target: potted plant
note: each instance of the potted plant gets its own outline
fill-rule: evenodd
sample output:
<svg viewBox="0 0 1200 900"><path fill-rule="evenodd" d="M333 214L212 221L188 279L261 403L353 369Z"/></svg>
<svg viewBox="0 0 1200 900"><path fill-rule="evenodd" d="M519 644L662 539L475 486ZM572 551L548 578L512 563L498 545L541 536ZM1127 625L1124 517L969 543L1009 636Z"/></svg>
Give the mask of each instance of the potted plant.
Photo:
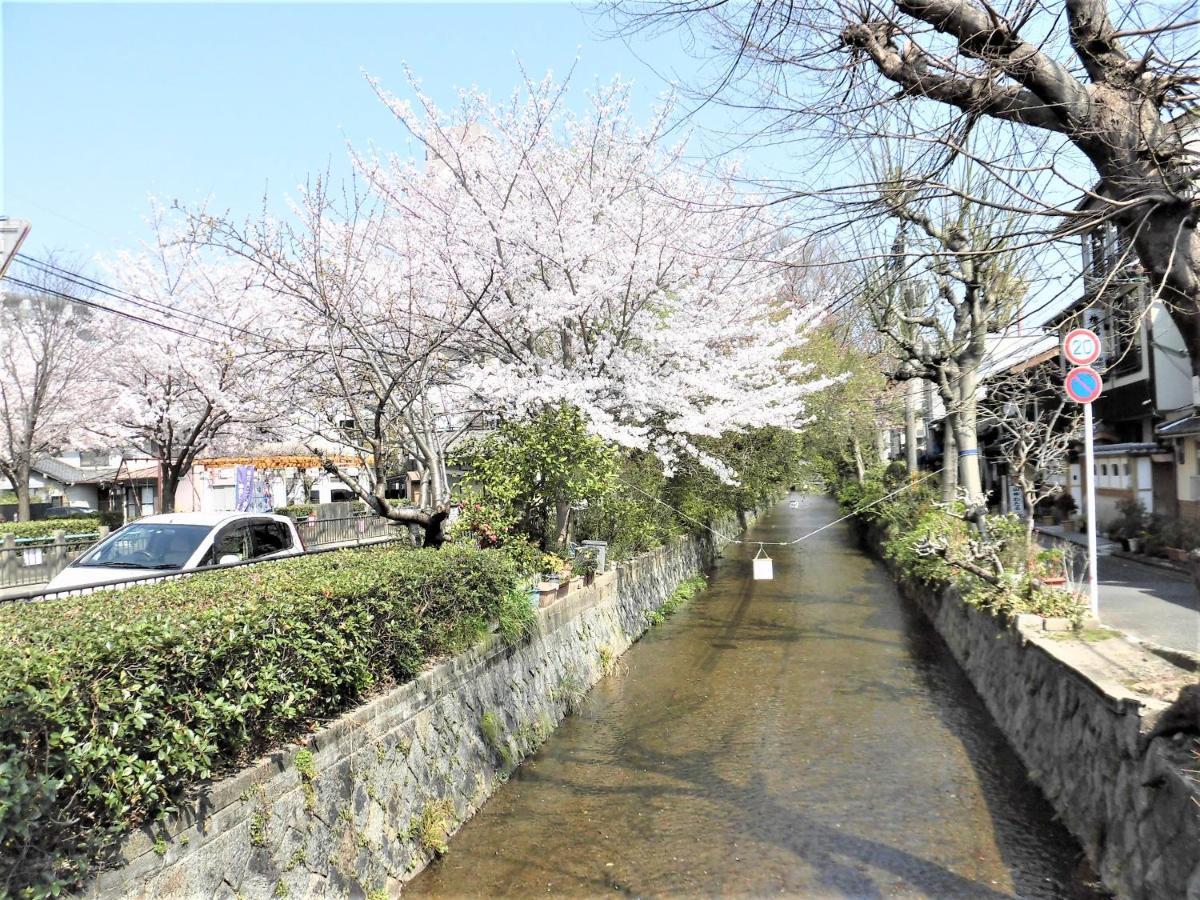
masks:
<svg viewBox="0 0 1200 900"><path fill-rule="evenodd" d="M563 560L559 571L560 577L560 584L558 590L558 597L564 597L570 592L570 584L573 573L571 563Z"/></svg>
<svg viewBox="0 0 1200 900"><path fill-rule="evenodd" d="M597 555L594 551L588 550L581 550L574 559L572 566L574 572L582 576L585 586L589 586L593 584L598 567Z"/></svg>
<svg viewBox="0 0 1200 900"><path fill-rule="evenodd" d="M1077 510L1077 505L1073 496L1068 491L1063 491L1055 496L1053 503L1056 515L1060 524L1069 522L1072 516Z"/></svg>
<svg viewBox="0 0 1200 900"><path fill-rule="evenodd" d="M1167 558L1174 562L1187 563L1192 549L1200 545L1200 537L1185 522L1168 522L1163 529L1162 534Z"/></svg>
<svg viewBox="0 0 1200 900"><path fill-rule="evenodd" d="M1068 579L1066 575L1065 552L1060 548L1053 548L1040 551L1036 559L1036 570L1038 579L1043 586L1050 587L1057 587L1066 586Z"/></svg>

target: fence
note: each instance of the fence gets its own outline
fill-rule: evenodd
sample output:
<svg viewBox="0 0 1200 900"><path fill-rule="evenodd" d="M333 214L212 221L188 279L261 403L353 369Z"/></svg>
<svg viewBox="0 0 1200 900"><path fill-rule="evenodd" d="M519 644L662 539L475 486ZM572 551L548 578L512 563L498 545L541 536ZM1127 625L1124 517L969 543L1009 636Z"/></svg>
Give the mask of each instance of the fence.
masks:
<svg viewBox="0 0 1200 900"><path fill-rule="evenodd" d="M52 538L17 538L6 534L0 546L0 591L43 585L108 534L108 528L101 528L98 533L78 534L55 532ZM331 549L383 541L403 536L398 527L377 515L298 521L297 529L307 551ZM147 576L151 579L165 576Z"/></svg>
<svg viewBox="0 0 1200 900"><path fill-rule="evenodd" d="M72 561L108 534L108 529L102 527L99 532L80 534L68 534L64 531L56 531L51 538L17 538L11 534L4 535L0 548L0 589L40 584L50 580Z"/></svg>
<svg viewBox="0 0 1200 900"><path fill-rule="evenodd" d="M403 534L399 526L382 517L369 515L338 518L301 520L297 522L297 528L306 548L317 548L341 545L348 545L390 539Z"/></svg>

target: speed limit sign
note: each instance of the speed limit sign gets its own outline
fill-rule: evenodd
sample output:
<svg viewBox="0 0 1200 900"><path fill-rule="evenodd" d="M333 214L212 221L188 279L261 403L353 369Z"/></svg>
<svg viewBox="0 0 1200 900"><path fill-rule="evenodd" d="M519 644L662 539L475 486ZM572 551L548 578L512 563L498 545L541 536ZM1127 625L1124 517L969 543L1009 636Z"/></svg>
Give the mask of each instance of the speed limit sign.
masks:
<svg viewBox="0 0 1200 900"><path fill-rule="evenodd" d="M1069 332L1064 338L1062 346L1063 353L1067 360L1074 366L1089 366L1098 359L1101 353L1101 341L1093 330L1082 328L1078 328Z"/></svg>

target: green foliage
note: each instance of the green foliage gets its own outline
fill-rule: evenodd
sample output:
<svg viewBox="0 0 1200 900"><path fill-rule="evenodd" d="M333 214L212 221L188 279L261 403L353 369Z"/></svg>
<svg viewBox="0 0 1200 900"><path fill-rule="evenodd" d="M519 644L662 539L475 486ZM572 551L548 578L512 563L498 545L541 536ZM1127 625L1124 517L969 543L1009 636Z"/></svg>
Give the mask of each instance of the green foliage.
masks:
<svg viewBox="0 0 1200 900"><path fill-rule="evenodd" d="M501 737L501 733L502 729L498 717L494 712L489 710L482 715L480 722L480 730L488 746L497 751L502 742Z"/></svg>
<svg viewBox="0 0 1200 900"><path fill-rule="evenodd" d="M598 551L594 548L583 548L578 552L576 556L572 561L572 571L577 575L584 576L593 575L597 572L599 567L598 558Z"/></svg>
<svg viewBox="0 0 1200 900"><path fill-rule="evenodd" d="M811 366L811 376L837 379L834 384L806 398L806 412L813 420L800 434L802 458L808 461L811 474L831 485L857 468L852 451L856 441L861 448L873 447L878 429L876 410L889 397L884 365L879 358L856 348L857 342L846 331L845 326L835 322L829 327L811 335L795 355Z"/></svg>
<svg viewBox="0 0 1200 900"><path fill-rule="evenodd" d="M101 525L100 517L80 517L76 518L53 519L24 522L0 522L0 540L4 535L13 534L17 539L41 537L48 538L56 531L64 531L67 535L96 533Z"/></svg>
<svg viewBox="0 0 1200 900"><path fill-rule="evenodd" d="M577 516L576 535L577 540L605 540L608 544L608 558L612 560L624 559L663 545L672 538L696 526L689 522L681 522L670 507L653 499L663 497L667 482L660 461L650 453L633 452L622 459L615 489Z"/></svg>
<svg viewBox="0 0 1200 900"><path fill-rule="evenodd" d="M454 809L449 799L441 799L428 802L423 806L421 814L409 825L408 836L414 839L426 850L440 856L446 853L448 846L448 838Z"/></svg>
<svg viewBox="0 0 1200 900"><path fill-rule="evenodd" d="M657 610L648 615L648 620L651 625L659 625L690 601L707 587L707 579L702 575L697 575L680 583L672 593Z"/></svg>
<svg viewBox="0 0 1200 900"><path fill-rule="evenodd" d="M1070 618L1077 626L1082 620L1084 608L1078 596L1056 587L1037 587L1035 580L1044 576L1046 567L1064 568L1060 551L1031 552L1023 523L1013 515L984 517L987 541L965 520L960 503L947 510L937 499L934 486L922 483L864 510L859 518L884 529L883 551L905 577L942 589L955 585L967 603L1009 615L1021 613ZM858 510L895 489L888 481L903 483L902 473L872 471L863 483L850 479L834 482L834 493L846 510ZM989 575L981 578L973 568Z"/></svg>
<svg viewBox="0 0 1200 900"><path fill-rule="evenodd" d="M302 504L294 504L278 507L274 509L274 513L278 515L287 516L297 521L305 519L317 510L317 504L304 503Z"/></svg>
<svg viewBox="0 0 1200 900"><path fill-rule="evenodd" d="M1149 518L1146 509L1139 501L1131 499L1124 499L1117 504L1117 517L1110 526L1109 531L1110 536L1116 540L1124 540L1140 538L1149 525Z"/></svg>
<svg viewBox="0 0 1200 900"><path fill-rule="evenodd" d="M578 411L567 405L551 406L531 420L504 423L494 434L468 442L455 453L455 463L466 467L464 516L483 541L497 544L516 528L531 539L555 545L558 537L554 532L557 505L599 499L613 490L618 461L615 451L587 432L585 421Z"/></svg>
<svg viewBox="0 0 1200 900"><path fill-rule="evenodd" d="M536 616L527 589L514 585L505 591L501 597L496 611L496 615L500 631L505 641L511 644L522 640L533 632Z"/></svg>
<svg viewBox="0 0 1200 900"><path fill-rule="evenodd" d="M370 692L412 677L429 657L459 651L478 639L492 621L512 616L504 609L517 578L510 562L497 554L453 546L437 550L347 551L281 561L270 566L211 573L138 587L0 608L0 869L12 873L9 891L39 897L79 885L90 863L106 854L122 835L169 812L190 785L232 768L357 703Z"/></svg>

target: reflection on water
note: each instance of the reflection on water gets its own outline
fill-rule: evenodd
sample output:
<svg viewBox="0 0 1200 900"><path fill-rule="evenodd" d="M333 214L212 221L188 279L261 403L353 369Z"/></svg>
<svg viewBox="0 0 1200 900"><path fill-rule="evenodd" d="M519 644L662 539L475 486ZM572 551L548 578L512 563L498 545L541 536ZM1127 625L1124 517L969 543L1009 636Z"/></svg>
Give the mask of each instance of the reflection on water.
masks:
<svg viewBox="0 0 1200 900"><path fill-rule="evenodd" d="M710 589L632 648L619 671L596 686L585 703L451 841L450 852L411 883L404 893L459 896L622 893L646 895L783 893L808 897L1091 897L1076 870L1081 852L1037 792L940 639L895 590L882 568L856 549L846 529L838 525L793 548L775 549L775 580L755 582L748 575L755 546L731 546L713 574ZM752 540L788 540L838 515L831 500L806 496L795 510L779 504L747 534Z"/></svg>

